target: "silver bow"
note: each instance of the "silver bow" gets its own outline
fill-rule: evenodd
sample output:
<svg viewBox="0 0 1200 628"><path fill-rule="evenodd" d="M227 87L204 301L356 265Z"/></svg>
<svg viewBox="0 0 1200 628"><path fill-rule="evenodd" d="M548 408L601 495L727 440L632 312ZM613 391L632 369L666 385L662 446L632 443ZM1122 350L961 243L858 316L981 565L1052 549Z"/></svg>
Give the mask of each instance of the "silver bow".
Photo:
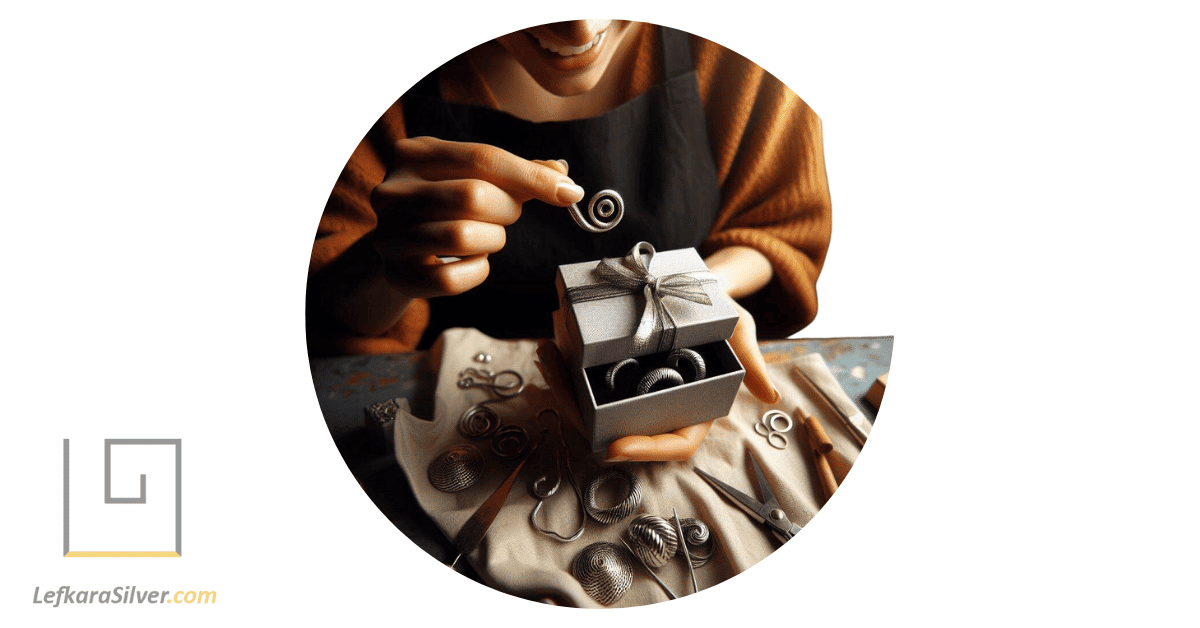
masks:
<svg viewBox="0 0 1200 628"><path fill-rule="evenodd" d="M658 277L649 272L649 267L655 253L654 247L646 242L638 242L624 258L604 258L593 272L601 283L568 289L565 295L569 304L643 293L645 304L641 318L632 338L633 342L630 355L640 355L664 351L668 348L675 348L676 322L662 301L667 297L674 297L700 304L713 305L703 287L705 283L713 283L715 279L700 279L693 273L680 273ZM649 351L651 338L661 331L656 351Z"/></svg>

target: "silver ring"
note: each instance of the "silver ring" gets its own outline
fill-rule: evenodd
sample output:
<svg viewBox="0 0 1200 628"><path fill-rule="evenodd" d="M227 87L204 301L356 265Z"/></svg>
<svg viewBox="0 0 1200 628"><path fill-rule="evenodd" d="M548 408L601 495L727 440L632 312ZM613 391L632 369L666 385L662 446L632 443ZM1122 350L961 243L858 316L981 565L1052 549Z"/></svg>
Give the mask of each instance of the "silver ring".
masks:
<svg viewBox="0 0 1200 628"><path fill-rule="evenodd" d="M763 414L761 419L763 423L770 431L777 432L786 432L792 429L794 423L792 417L780 410L770 410ZM775 423L776 419L781 419L785 421L785 426L781 428L777 427Z"/></svg>
<svg viewBox="0 0 1200 628"><path fill-rule="evenodd" d="M667 362L673 368L678 369L680 361L685 359L691 363L695 376L692 381L698 381L705 378L706 374L706 365L702 356L694 350L686 348L681 348L675 350L668 355Z"/></svg>
<svg viewBox="0 0 1200 628"><path fill-rule="evenodd" d="M633 358L627 358L612 365L608 370L605 376L605 381L609 389L616 390L616 377L618 373L623 367L631 365L635 368L639 366L639 362Z"/></svg>
<svg viewBox="0 0 1200 628"><path fill-rule="evenodd" d="M764 436L769 436L771 430L765 423L760 422L754 424L754 429L757 434Z"/></svg>
<svg viewBox="0 0 1200 628"><path fill-rule="evenodd" d="M670 382L670 387L681 385L685 382L683 378L678 372L671 368L667 367L659 367L646 374L639 382L636 389L636 395L640 396L649 393L652 387L664 381Z"/></svg>
<svg viewBox="0 0 1200 628"><path fill-rule="evenodd" d="M585 492L584 502L586 511L592 518L601 523L608 524L617 522L629 516L642 502L642 492L637 478L628 468L619 466L606 469L597 476L588 486ZM620 480L628 486L628 494L621 502L611 508L601 509L596 502L597 492L602 485L613 480Z"/></svg>
<svg viewBox="0 0 1200 628"><path fill-rule="evenodd" d="M779 432L772 432L766 437L769 444L777 449L785 449L787 446L789 441L785 435ZM772 440L773 437L778 438L779 444L775 441Z"/></svg>

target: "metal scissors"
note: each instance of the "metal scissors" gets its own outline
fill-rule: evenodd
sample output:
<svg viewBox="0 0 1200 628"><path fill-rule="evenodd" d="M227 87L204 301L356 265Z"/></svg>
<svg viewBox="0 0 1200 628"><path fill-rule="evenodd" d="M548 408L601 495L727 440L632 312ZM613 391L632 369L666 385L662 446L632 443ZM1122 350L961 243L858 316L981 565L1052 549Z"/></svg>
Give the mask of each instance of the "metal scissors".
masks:
<svg viewBox="0 0 1200 628"><path fill-rule="evenodd" d="M754 519L763 525L779 539L781 543L785 543L801 531L801 526L791 522L782 509L771 487L766 481L759 463L752 450L747 447L747 454L750 458L758 483L759 491L763 498L761 502L736 489L698 468L693 469L709 482L720 492L740 506Z"/></svg>

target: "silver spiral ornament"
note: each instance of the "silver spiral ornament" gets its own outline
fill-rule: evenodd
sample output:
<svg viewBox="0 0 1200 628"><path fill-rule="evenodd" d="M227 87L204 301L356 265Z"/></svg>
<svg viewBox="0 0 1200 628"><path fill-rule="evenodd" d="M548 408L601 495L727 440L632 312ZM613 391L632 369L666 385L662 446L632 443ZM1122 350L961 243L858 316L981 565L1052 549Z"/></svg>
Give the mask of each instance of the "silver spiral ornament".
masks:
<svg viewBox="0 0 1200 628"><path fill-rule="evenodd" d="M495 410L483 403L472 406L465 411L458 424L458 430L463 436L474 439L483 439L491 437L500 425L500 419Z"/></svg>
<svg viewBox="0 0 1200 628"><path fill-rule="evenodd" d="M508 425L497 430L491 440L491 452L502 460L511 460L522 457L529 449L531 442L528 432L524 428L514 425Z"/></svg>
<svg viewBox="0 0 1200 628"><path fill-rule="evenodd" d="M428 470L428 478L432 486L440 491L451 493L462 491L474 485L479 479L482 474L484 461L482 453L472 445L463 444L455 446L441 453L431 461Z"/></svg>
<svg viewBox="0 0 1200 628"><path fill-rule="evenodd" d="M676 553L679 547L679 539L673 523L657 516L644 514L636 517L630 522L628 533L631 549L648 567L656 569L665 565Z"/></svg>
<svg viewBox="0 0 1200 628"><path fill-rule="evenodd" d="M624 205L622 197L616 191L608 189L595 193L589 202L586 215L579 207L577 203L573 203L567 208L572 218L581 228L593 233L600 233L608 231L617 225L623 217L624 211Z"/></svg>
<svg viewBox="0 0 1200 628"><path fill-rule="evenodd" d="M623 548L616 544L608 542L597 542L588 546L581 551L572 562L571 573L579 581L586 592L600 604L607 606L619 600L633 583L633 563Z"/></svg>
<svg viewBox="0 0 1200 628"><path fill-rule="evenodd" d="M635 511L642 501L642 491L639 483L632 471L625 467L609 467L599 474L588 486L585 492L584 503L587 513L598 522L605 524L615 523L627 517ZM596 500L600 487L611 481L621 481L628 487L628 492L625 498L617 504L608 508L600 508Z"/></svg>
<svg viewBox="0 0 1200 628"><path fill-rule="evenodd" d="M695 518L684 518L680 522L684 537L685 548L693 567L702 567L713 557L716 543L716 538L705 523Z"/></svg>

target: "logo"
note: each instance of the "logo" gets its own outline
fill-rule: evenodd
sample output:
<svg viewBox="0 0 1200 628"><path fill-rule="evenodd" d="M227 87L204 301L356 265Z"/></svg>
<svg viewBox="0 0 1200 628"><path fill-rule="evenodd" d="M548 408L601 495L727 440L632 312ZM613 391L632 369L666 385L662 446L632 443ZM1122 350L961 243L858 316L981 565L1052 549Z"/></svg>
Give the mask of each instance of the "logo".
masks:
<svg viewBox="0 0 1200 628"><path fill-rule="evenodd" d="M81 448L76 454L76 473L72 476L70 439L63 439L63 553L65 557L181 557L182 504L181 499L181 439L104 439L103 444L103 482L101 486L99 448Z"/></svg>

